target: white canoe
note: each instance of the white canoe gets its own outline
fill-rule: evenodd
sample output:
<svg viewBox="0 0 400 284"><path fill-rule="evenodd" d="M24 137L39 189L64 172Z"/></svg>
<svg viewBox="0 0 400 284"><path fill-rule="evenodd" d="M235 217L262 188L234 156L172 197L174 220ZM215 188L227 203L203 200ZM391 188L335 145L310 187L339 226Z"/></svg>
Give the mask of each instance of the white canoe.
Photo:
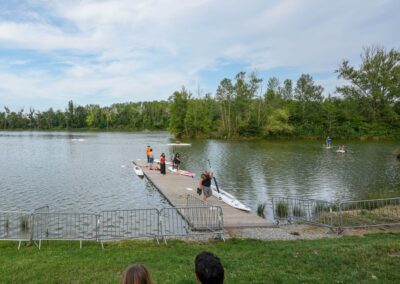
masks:
<svg viewBox="0 0 400 284"><path fill-rule="evenodd" d="M247 206L242 203L235 197L229 193L223 190L219 187L219 193L215 185L212 185L211 187L213 196L214 196L225 203L232 207L248 212L252 210Z"/></svg>
<svg viewBox="0 0 400 284"><path fill-rule="evenodd" d="M195 177L195 173L183 170L179 170L179 174L182 175L191 177ZM169 169L168 170L175 173L178 173L177 169L175 169L171 166L167 168Z"/></svg>
<svg viewBox="0 0 400 284"><path fill-rule="evenodd" d="M144 176L143 169L142 171L141 167L137 166L138 165L133 164L133 169L137 176L142 176L140 177Z"/></svg>
<svg viewBox="0 0 400 284"><path fill-rule="evenodd" d="M189 143L169 143L166 145L171 146L191 146L191 144Z"/></svg>
<svg viewBox="0 0 400 284"><path fill-rule="evenodd" d="M338 150L335 152L341 153L345 153L347 151L345 150Z"/></svg>

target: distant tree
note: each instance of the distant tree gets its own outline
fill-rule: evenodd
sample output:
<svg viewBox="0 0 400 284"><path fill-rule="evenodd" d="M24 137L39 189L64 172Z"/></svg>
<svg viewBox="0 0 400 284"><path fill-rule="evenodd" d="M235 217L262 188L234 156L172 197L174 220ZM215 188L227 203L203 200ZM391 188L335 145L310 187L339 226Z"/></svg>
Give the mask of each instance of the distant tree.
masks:
<svg viewBox="0 0 400 284"><path fill-rule="evenodd" d="M339 68L336 72L338 74L338 78L348 80L351 84L346 86L337 87L337 92L341 93L346 98L353 98L359 100L359 110L365 114L371 122L375 122L381 118L390 121L397 118L390 105L400 99L400 51L392 49L387 52L384 47L372 46L364 49L363 54L361 54L362 63L358 69L351 67L348 60L344 60Z"/></svg>
<svg viewBox="0 0 400 284"><path fill-rule="evenodd" d="M308 74L302 74L298 80L297 83L295 90L295 98L300 101L310 102L314 101L315 102L322 102L323 98L322 94L323 90L323 87L319 85L315 85L315 84L312 77Z"/></svg>
<svg viewBox="0 0 400 284"><path fill-rule="evenodd" d="M265 132L265 135L269 136L284 135L288 135L292 134L293 131L293 127L289 124L289 114L287 110L280 108L282 109L275 109L272 114L268 117L268 119L267 123L264 128Z"/></svg>
<svg viewBox="0 0 400 284"><path fill-rule="evenodd" d="M221 119L222 119L221 124L221 131L223 136L231 137L233 133L233 127L234 129L233 122L233 92L234 92L232 83L230 79L224 78L220 83L217 89L216 94L216 100L220 103Z"/></svg>
<svg viewBox="0 0 400 284"><path fill-rule="evenodd" d="M293 87L292 80L288 79L286 79L283 84L283 86L280 91L284 100L291 100L293 97Z"/></svg>
<svg viewBox="0 0 400 284"><path fill-rule="evenodd" d="M74 128L74 104L72 100L71 99L68 103L68 107L66 111L67 125L67 127L72 128Z"/></svg>
<svg viewBox="0 0 400 284"><path fill-rule="evenodd" d="M185 133L186 128L185 127L185 121L188 104L188 101L191 97L191 93L184 87L182 87L181 91L175 91L171 97L170 95L169 101L170 105L169 106L169 130L177 136L178 138L184 135L188 135L188 133Z"/></svg>

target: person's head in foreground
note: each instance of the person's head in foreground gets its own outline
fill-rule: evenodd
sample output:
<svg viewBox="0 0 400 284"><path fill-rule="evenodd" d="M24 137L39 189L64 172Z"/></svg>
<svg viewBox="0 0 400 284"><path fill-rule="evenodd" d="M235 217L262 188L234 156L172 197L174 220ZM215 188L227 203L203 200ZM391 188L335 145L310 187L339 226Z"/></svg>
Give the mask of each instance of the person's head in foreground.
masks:
<svg viewBox="0 0 400 284"><path fill-rule="evenodd" d="M141 264L137 264L127 267L121 280L120 284L153 284L150 274L145 265Z"/></svg>
<svg viewBox="0 0 400 284"><path fill-rule="evenodd" d="M209 252L204 251L196 256L195 261L195 269L196 279L199 283L204 284L220 284L224 282L224 269L220 261L219 257Z"/></svg>

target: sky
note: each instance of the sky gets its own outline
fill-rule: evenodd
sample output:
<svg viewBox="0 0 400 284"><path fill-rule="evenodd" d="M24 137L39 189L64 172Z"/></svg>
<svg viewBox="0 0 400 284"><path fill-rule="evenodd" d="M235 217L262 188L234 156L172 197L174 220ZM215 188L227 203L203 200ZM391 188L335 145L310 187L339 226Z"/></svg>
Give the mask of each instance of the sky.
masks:
<svg viewBox="0 0 400 284"><path fill-rule="evenodd" d="M275 76L282 82L286 79L292 79L295 83L302 73L310 74L316 83L324 86L324 95L334 94L336 86L346 82L338 81L336 71L343 59L348 59L351 65L358 67L361 62L360 56L364 47L375 45L384 46L387 50L400 48L400 0L325 0L249 0L245 1L225 0L121 0L117 1L55 0L0 0L0 108L7 106L13 110L28 109L46 110L51 108L64 110L70 100L79 105L96 104L108 106L114 103L160 100L167 100L172 93L184 86L195 95L214 94L220 81L225 78L233 79L238 72L256 72L263 80L263 89L270 77Z"/></svg>

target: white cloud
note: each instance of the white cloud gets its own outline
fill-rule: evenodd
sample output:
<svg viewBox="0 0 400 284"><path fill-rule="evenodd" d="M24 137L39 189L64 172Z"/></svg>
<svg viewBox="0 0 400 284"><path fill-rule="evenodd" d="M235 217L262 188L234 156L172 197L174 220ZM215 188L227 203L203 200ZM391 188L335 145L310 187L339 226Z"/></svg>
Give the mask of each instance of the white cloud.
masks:
<svg viewBox="0 0 400 284"><path fill-rule="evenodd" d="M281 67L290 68L300 73L332 73L332 77L317 82L328 85L324 89L331 90L336 81L333 72L343 58L349 58L353 64L358 64L363 45L381 44L391 48L400 46L400 33L396 27L400 25L396 12L400 7L398 1L337 1L333 2L312 0L296 1L292 0L274 1L213 1L209 0L187 1L170 0L110 1L72 1L42 1L43 9L32 11L28 8L21 12L21 20L0 19L0 62L4 63L0 69L2 101L7 106L7 100L25 102L27 97L52 98L51 104L57 101L63 106L70 98L82 104L97 102L104 105L117 101L165 99L175 90L184 85L191 87L204 80L199 74L211 69L218 69L222 61L248 65L248 69L266 70ZM2 53L6 50L29 50L40 55L40 60L50 64L35 64L26 58ZM19 61L26 69L13 70ZM215 91L216 86L206 86L206 91ZM12 99L6 95L12 93Z"/></svg>

